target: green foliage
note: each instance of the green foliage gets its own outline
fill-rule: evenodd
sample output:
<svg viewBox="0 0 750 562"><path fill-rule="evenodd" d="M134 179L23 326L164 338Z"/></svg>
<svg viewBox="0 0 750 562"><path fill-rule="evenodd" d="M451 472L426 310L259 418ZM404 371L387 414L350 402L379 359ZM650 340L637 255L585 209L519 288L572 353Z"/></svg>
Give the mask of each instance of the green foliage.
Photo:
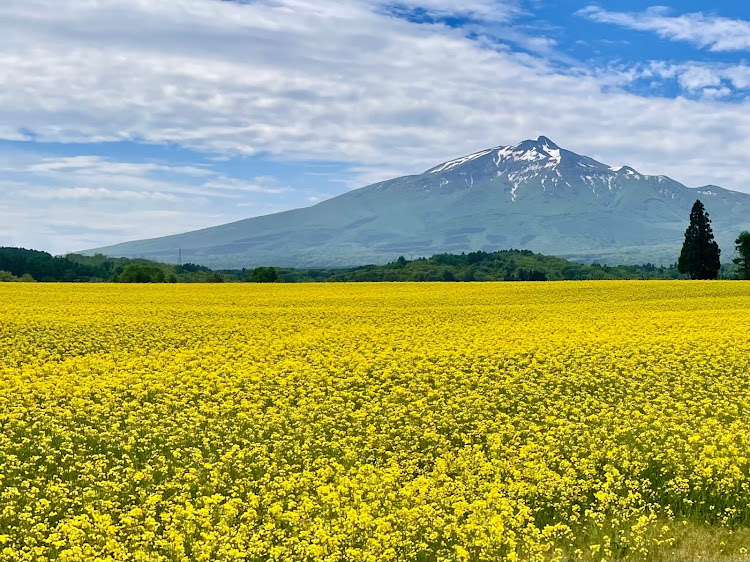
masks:
<svg viewBox="0 0 750 562"><path fill-rule="evenodd" d="M72 261L66 258L54 257L48 253L20 248L0 247L0 270L6 271L14 277L21 278L27 275L34 279L42 281L64 281L68 282L81 281L101 280L100 269Z"/></svg>
<svg viewBox="0 0 750 562"><path fill-rule="evenodd" d="M47 253L19 248L0 248L0 269L5 271L0 280L15 281L74 282L94 282L157 283L224 282L225 276L211 270L204 266L193 264L177 266L142 259L112 258L99 254L92 256L69 254L63 257L51 255ZM239 282L239 278L228 277Z"/></svg>
<svg viewBox="0 0 750 562"><path fill-rule="evenodd" d="M137 264L131 264L124 268L123 272L116 277L116 282L123 283L164 283L166 280L164 272L160 267Z"/></svg>
<svg viewBox="0 0 750 562"><path fill-rule="evenodd" d="M738 237L735 242L735 249L738 255L738 256L733 259L733 263L738 266L740 279L750 280L750 232L744 230Z"/></svg>
<svg viewBox="0 0 750 562"><path fill-rule="evenodd" d="M35 282L32 276L27 273L19 277L14 276L13 274L7 271L0 270L0 282L21 282L26 283L31 282Z"/></svg>
<svg viewBox="0 0 750 562"><path fill-rule="evenodd" d="M634 266L605 266L598 264L586 265L574 263L564 259L535 253L527 250L505 250L491 253L481 251L464 254L440 254L411 261L400 259L384 266L368 266L335 272L329 277L329 281L451 281L536 281L559 280L627 279L677 279L682 278L674 265L668 268L649 264Z"/></svg>
<svg viewBox="0 0 750 562"><path fill-rule="evenodd" d="M15 282L19 281L19 278L15 276L11 273L7 271L3 270L0 270L0 282Z"/></svg>
<svg viewBox="0 0 750 562"><path fill-rule="evenodd" d="M259 283L273 283L279 281L279 275L274 267L260 267L254 269L248 278L248 282Z"/></svg>
<svg viewBox="0 0 750 562"><path fill-rule="evenodd" d="M715 241L709 216L700 200L696 200L692 208L690 216L690 223L685 233L685 239L678 263L678 268L681 273L689 275L691 279L717 279L721 268L720 259L720 249Z"/></svg>
<svg viewBox="0 0 750 562"><path fill-rule="evenodd" d="M175 269L175 273L180 274L185 273L208 272L212 271L207 267L191 263L187 263L182 265L178 265Z"/></svg>

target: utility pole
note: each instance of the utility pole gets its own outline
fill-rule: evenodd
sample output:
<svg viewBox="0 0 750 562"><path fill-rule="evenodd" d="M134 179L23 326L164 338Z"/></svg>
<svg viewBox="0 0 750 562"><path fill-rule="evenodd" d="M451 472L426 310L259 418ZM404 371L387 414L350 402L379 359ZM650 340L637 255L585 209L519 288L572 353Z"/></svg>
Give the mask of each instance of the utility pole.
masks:
<svg viewBox="0 0 750 562"><path fill-rule="evenodd" d="M178 266L182 266L182 253L181 248L179 248L178 255Z"/></svg>

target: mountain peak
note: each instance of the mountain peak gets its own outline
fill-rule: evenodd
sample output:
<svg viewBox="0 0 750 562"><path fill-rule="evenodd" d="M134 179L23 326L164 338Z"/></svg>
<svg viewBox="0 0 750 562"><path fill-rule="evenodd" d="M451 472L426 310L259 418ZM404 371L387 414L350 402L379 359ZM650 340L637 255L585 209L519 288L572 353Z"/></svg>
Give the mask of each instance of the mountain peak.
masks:
<svg viewBox="0 0 750 562"><path fill-rule="evenodd" d="M534 161L546 159L552 159L552 165L559 164L561 156L560 147L546 136L540 136L535 140L527 139L515 146L499 146L481 151L446 162L427 170L426 174L431 174L452 171L469 163L485 158L494 160L496 166L506 159L522 161Z"/></svg>
<svg viewBox="0 0 750 562"><path fill-rule="evenodd" d="M557 150L561 148L546 136L539 136L536 140L528 139L523 141L514 147L513 148L517 151L542 150L540 151Z"/></svg>
<svg viewBox="0 0 750 562"><path fill-rule="evenodd" d="M545 147L553 149L559 149L560 147L547 137L543 136L539 136L536 140L537 144L538 144Z"/></svg>

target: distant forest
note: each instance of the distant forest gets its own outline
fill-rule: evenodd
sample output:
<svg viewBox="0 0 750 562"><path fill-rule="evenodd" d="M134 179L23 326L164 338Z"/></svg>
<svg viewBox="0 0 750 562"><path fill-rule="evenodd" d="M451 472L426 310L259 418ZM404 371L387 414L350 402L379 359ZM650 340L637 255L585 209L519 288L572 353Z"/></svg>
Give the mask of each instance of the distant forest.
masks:
<svg viewBox="0 0 750 562"><path fill-rule="evenodd" d="M110 258L103 255L87 256L76 254L69 254L63 257L57 257L45 252L18 248L0 247L0 281L82 282L128 282L132 283L199 282L221 282L225 280L223 276L205 267L192 264L179 266L138 259Z"/></svg>
<svg viewBox="0 0 750 562"><path fill-rule="evenodd" d="M585 265L576 263L560 258L539 254L526 250L504 250L495 252L474 252L466 254L438 254L428 258L422 258L410 261L402 257L392 263L382 266L369 266L337 273L329 280L336 281L541 281L613 279L679 279L683 277L674 266L659 267L652 264L608 267L599 264Z"/></svg>
<svg viewBox="0 0 750 562"><path fill-rule="evenodd" d="M459 282L484 281L537 281L619 279L684 279L675 266L663 267L651 264L620 266L609 266L597 264L583 265L560 258L538 254L525 250L505 250L494 252L474 252L466 254L438 254L431 257L408 260L402 257L386 265L372 265L343 269L298 269L267 267L237 270L214 270L195 264L174 265L140 259L112 258L103 255L87 256L72 254L57 257L45 252L16 248L0 247L0 281L151 283L169 283L274 282L290 283L309 282L394 282L403 281L426 282L430 281ZM723 265L720 278L730 279L736 276L731 265Z"/></svg>

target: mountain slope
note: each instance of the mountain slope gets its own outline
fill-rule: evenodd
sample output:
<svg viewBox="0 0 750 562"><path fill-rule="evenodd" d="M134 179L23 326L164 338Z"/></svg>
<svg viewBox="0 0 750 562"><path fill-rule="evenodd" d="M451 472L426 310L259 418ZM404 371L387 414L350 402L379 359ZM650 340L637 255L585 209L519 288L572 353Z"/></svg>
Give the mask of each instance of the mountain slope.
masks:
<svg viewBox="0 0 750 562"><path fill-rule="evenodd" d="M690 210L696 198L704 200L726 260L732 252L731 244L739 231L750 228L750 195L713 186L691 189L665 176L646 176L628 167L614 168L561 148L544 136L512 146L495 147L441 164L419 175L402 177L361 188L312 206L173 236L126 243L88 251L123 257L137 257L174 262L181 247L183 259L214 267L251 267L262 265L297 267L330 267L389 262L402 254L414 257L438 253L519 248L574 259L613 263L676 262Z"/></svg>

